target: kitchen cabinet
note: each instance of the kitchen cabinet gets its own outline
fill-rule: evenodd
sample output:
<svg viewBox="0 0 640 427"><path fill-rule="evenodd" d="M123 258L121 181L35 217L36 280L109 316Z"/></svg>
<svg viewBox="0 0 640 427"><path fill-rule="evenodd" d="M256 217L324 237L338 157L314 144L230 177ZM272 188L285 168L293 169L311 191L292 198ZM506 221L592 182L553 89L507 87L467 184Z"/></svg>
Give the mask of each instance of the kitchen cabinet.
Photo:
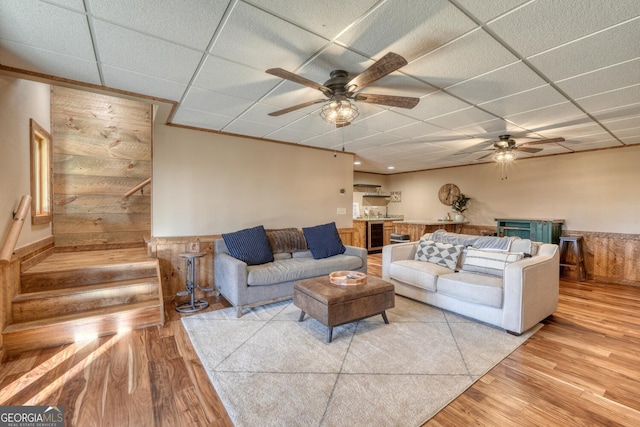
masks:
<svg viewBox="0 0 640 427"><path fill-rule="evenodd" d="M365 248L367 247L366 240L366 230L367 222L363 220L353 220L353 225L354 231L352 245L356 247Z"/></svg>
<svg viewBox="0 0 640 427"><path fill-rule="evenodd" d="M564 223L564 219L518 219L508 218L504 219L496 218L497 226L497 236L516 236L538 242L558 244L561 233L562 224Z"/></svg>

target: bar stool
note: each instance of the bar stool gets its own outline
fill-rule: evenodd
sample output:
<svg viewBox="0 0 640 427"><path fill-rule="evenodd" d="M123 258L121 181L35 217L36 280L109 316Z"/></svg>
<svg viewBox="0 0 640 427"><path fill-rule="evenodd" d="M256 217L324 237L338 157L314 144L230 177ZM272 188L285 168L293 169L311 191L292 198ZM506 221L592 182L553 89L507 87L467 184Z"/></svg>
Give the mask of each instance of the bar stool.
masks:
<svg viewBox="0 0 640 427"><path fill-rule="evenodd" d="M176 311L184 313L191 313L202 310L208 307L209 303L204 300L199 300L195 298L195 294L196 288L206 292L212 291L214 287L207 288L203 288L195 283L195 263L197 259L206 255L206 252L188 252L186 253L180 253L179 256L185 259L187 266L186 271L185 286L186 290L177 293L177 296L189 296L191 300L181 303L175 307Z"/></svg>
<svg viewBox="0 0 640 427"><path fill-rule="evenodd" d="M583 242L582 236L561 236L559 240L560 254L560 271L562 274L562 268L565 267L571 269L576 269L577 277L579 282L583 282L583 274L586 281L587 275L582 242ZM574 263L567 262L566 257L569 248L568 247L570 243L572 245L573 259Z"/></svg>

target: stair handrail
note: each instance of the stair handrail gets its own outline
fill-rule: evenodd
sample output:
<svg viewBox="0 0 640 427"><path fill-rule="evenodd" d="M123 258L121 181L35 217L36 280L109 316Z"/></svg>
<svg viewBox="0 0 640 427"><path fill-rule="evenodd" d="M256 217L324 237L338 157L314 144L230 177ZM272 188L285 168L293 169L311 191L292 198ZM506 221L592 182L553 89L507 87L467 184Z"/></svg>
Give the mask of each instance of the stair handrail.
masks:
<svg viewBox="0 0 640 427"><path fill-rule="evenodd" d="M151 178L149 178L144 181L126 192L125 191L124 197L127 198L134 194L136 192L141 189L145 186L151 183Z"/></svg>
<svg viewBox="0 0 640 427"><path fill-rule="evenodd" d="M0 265L5 265L9 264L14 251L26 217L30 207L31 201L31 195L24 195L21 199L18 209L14 214L13 220L2 247L0 250Z"/></svg>

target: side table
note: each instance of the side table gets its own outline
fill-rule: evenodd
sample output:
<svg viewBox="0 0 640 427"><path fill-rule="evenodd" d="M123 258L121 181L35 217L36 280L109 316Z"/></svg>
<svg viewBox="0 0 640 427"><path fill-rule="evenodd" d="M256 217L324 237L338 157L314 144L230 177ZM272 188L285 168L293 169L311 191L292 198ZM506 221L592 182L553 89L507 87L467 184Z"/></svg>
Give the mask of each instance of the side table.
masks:
<svg viewBox="0 0 640 427"><path fill-rule="evenodd" d="M209 303L204 300L199 300L195 299L195 292L196 288L207 292L213 291L213 288L203 288L195 284L195 266L197 259L206 255L206 252L188 252L184 253L180 253L179 256L186 259L186 291L178 292L177 296L190 296L190 300L176 306L176 311L186 313L193 313L204 309L208 307Z"/></svg>

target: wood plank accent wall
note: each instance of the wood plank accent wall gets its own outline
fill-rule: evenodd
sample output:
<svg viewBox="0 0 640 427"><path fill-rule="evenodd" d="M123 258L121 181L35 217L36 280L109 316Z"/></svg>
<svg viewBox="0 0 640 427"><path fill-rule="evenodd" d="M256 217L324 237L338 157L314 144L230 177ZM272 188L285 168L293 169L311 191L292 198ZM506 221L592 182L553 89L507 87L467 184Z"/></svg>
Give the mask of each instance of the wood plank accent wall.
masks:
<svg viewBox="0 0 640 427"><path fill-rule="evenodd" d="M150 104L56 86L52 86L51 103L54 175L54 208L53 231L57 247L71 247L85 249L97 247L124 247L130 245L142 245L144 237L151 235L151 186L127 198L123 197L126 192L151 176L152 108Z"/></svg>

